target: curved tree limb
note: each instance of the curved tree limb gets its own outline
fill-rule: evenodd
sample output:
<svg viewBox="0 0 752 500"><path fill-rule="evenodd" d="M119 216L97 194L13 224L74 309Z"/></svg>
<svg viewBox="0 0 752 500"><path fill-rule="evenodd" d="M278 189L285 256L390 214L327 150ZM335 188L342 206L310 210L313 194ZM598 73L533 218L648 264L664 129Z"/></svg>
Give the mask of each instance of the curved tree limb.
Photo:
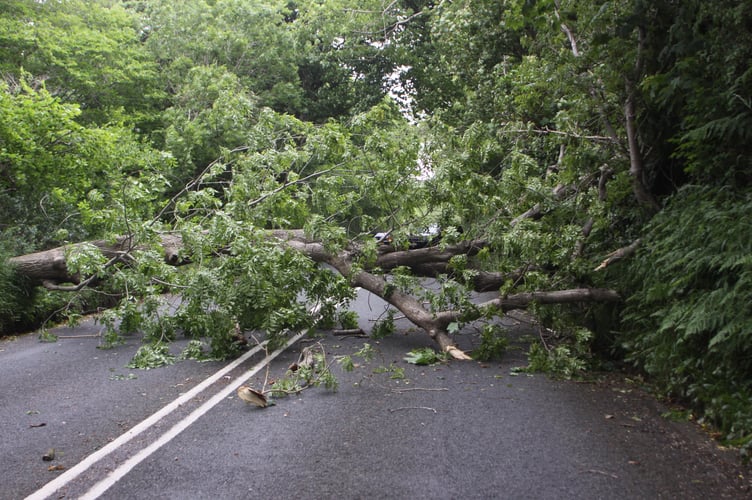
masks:
<svg viewBox="0 0 752 500"><path fill-rule="evenodd" d="M395 250L393 247L385 246L380 249L382 253L377 258L375 266L387 270L400 266L406 266L410 267L423 265L443 263L444 264L448 263L452 257L459 255L474 255L488 244L486 240L473 240L445 246L431 246L423 248L408 250Z"/></svg>
<svg viewBox="0 0 752 500"><path fill-rule="evenodd" d="M574 57L579 57L580 55L576 40L573 33L569 27L562 21L559 10L560 10L560 0L555 0L554 3L555 8L554 9L555 16L560 23L560 27L567 37L570 44L571 50Z"/></svg>

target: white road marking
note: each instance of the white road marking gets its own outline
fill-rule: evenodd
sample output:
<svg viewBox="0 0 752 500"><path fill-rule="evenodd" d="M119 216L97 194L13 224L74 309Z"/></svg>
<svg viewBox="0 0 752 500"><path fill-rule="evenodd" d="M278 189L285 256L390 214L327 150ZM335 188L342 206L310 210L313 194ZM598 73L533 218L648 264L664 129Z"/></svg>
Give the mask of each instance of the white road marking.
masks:
<svg viewBox="0 0 752 500"><path fill-rule="evenodd" d="M97 462L120 448L197 395L265 347L265 341L251 350L190 390L102 448L88 456L76 465L28 496L25 500L41 500L49 497L83 473ZM165 433L156 441L128 460L89 490L82 498L96 498L107 490L135 466L173 438L192 423L233 392L249 378L257 373L282 352L309 332L304 330L293 337L282 347L272 353L241 376Z"/></svg>

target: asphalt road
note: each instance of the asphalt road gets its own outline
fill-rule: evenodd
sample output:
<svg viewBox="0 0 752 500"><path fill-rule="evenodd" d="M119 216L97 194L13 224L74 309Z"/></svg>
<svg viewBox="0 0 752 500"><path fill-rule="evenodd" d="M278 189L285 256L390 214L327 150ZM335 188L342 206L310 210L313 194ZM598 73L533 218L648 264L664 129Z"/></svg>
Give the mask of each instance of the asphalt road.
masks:
<svg viewBox="0 0 752 500"><path fill-rule="evenodd" d="M0 498L222 499L227 498L478 498L541 499L750 498L749 470L739 465L736 451L722 450L692 422L675 422L661 416L668 408L622 377L610 376L592 384L552 380L543 375L515 374L514 367L524 364L523 352L512 349L500 363L455 362L420 368L402 359L411 349L431 345L426 336L402 324L398 334L378 342L365 338L336 336L325 332L306 337L272 360L266 373L263 350L237 364L182 362L170 367L146 371L124 368L138 345L136 340L112 350L99 350L97 337L61 338L97 334L97 326L89 323L72 331L61 329L57 343L40 343L34 334L0 341ZM330 356L350 354L369 342L378 350L375 358L347 373L334 366L340 384L337 393L315 388L280 400L264 410L239 401L233 388L245 381L260 389L266 377L279 378L304 346L319 340ZM356 304L367 329L383 305L364 295ZM470 348L477 340L470 330L458 338L462 348ZM525 326L510 318L505 321L515 333L524 333ZM56 451L52 461L42 460L50 448Z"/></svg>

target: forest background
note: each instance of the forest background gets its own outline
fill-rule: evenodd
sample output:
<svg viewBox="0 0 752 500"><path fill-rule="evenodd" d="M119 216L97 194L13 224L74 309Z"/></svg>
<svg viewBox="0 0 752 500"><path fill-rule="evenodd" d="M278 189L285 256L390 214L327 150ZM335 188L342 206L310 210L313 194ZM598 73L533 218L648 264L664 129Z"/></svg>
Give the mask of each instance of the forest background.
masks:
<svg viewBox="0 0 752 500"><path fill-rule="evenodd" d="M141 331L152 348L182 332L205 342L207 356L232 356L234 330L261 329L278 335L313 320L297 299L301 293L329 305L352 296L352 286L371 286L412 314L410 296L429 306L423 329L438 322L440 346L469 320L499 314L518 301L540 320L541 334L530 350L531 366L564 374L624 362L642 371L661 393L685 401L730 443L749 446L752 435L752 4L744 0L624 0L315 1L165 0L1 0L0 8L0 331L8 335L103 308L104 348L131 331ZM504 351L504 334L489 323L476 356L490 357ZM481 311L467 299L471 289L499 290L499 300ZM173 316L163 315L161 298L165 292L181 294L183 304ZM439 278L440 291L422 290L418 277L429 273ZM28 255L50 262L39 273L20 266ZM179 250L165 258L168 237L179 237ZM342 275L320 270L315 262L330 262ZM429 271L419 260L444 254ZM63 266L43 252L61 248ZM566 300L555 291L571 291L577 300ZM101 249L118 244L121 251L109 255ZM372 236L386 232L388 245ZM392 317L380 322L387 333Z"/></svg>

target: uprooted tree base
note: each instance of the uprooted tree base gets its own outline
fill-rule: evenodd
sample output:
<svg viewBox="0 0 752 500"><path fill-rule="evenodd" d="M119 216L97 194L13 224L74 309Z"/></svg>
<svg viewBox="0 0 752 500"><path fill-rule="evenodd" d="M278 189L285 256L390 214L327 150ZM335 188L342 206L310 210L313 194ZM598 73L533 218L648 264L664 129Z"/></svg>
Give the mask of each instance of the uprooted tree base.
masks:
<svg viewBox="0 0 752 500"><path fill-rule="evenodd" d="M460 320L469 321L490 314L500 314L516 309L525 309L534 304L557 304L587 302L615 302L621 300L617 292L609 289L587 288L507 294L479 304L470 310L431 311L416 297L389 285L388 271L400 267L409 268L414 276L432 277L450 271L449 260L458 255L473 255L486 246L486 242L481 240L459 242L455 244L429 246L416 249L400 249L390 245L378 245L376 260L365 267L358 259L362 246L353 242L344 249L332 252L321 242L307 237L303 230L272 230L267 232L267 238L305 255L316 263L327 264L348 279L350 286L362 288L379 297L400 311L407 319L426 332L442 350L456 359L471 359L457 347L448 331L449 325ZM98 275L82 276L71 273L68 264L69 256L82 249L96 249L107 260L105 268L121 264L133 264L138 246L132 237L121 237L113 241L103 240L74 244L12 258L9 262L18 274L37 284L53 290L74 291L97 284ZM161 236L160 244L164 252L165 263L176 266L190 264L188 260L181 257L182 239L178 234L169 233ZM478 272L470 285L476 291L498 290L507 280L520 278L521 272L510 274Z"/></svg>

